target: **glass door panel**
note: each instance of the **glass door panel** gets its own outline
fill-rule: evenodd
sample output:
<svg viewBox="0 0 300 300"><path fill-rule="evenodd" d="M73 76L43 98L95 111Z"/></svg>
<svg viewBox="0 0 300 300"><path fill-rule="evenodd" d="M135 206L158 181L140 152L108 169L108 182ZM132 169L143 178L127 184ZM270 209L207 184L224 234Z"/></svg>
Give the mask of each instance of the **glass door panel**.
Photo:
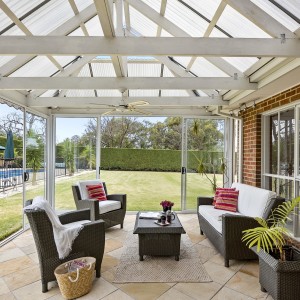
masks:
<svg viewBox="0 0 300 300"><path fill-rule="evenodd" d="M222 166L224 155L224 128L225 124L224 120L214 119L185 119L186 135L186 153L184 154L186 158L186 169L187 173L185 175L186 199L184 205L184 209L189 210L196 210L196 200L198 195L211 196L214 194L214 187L215 185L219 187L223 186L223 181Z"/></svg>
<svg viewBox="0 0 300 300"><path fill-rule="evenodd" d="M0 243L6 238L23 228L23 148L23 127L24 122L23 117L23 111L14 107L9 106L3 103L0 103Z"/></svg>
<svg viewBox="0 0 300 300"><path fill-rule="evenodd" d="M80 180L96 179L96 139L97 119L93 118L56 118L56 142L55 165L55 208L59 210L64 210L75 209L75 203L73 199L71 186Z"/></svg>
<svg viewBox="0 0 300 300"><path fill-rule="evenodd" d="M181 210L181 176L180 172L181 166L181 118L167 117L110 117L106 116L101 118L101 169L100 178L107 183L108 193L127 193L127 211L137 211L141 210L152 211L161 210L160 201L167 200L174 202L173 210Z"/></svg>

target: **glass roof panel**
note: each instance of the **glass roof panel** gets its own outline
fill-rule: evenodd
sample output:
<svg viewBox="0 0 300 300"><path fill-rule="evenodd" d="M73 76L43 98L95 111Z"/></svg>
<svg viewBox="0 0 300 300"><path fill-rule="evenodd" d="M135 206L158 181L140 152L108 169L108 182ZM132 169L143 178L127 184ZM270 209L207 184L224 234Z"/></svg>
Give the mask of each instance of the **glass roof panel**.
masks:
<svg viewBox="0 0 300 300"><path fill-rule="evenodd" d="M133 89L129 90L129 96L132 97L158 97L159 95L159 90L138 90ZM142 100L144 99L139 99Z"/></svg>
<svg viewBox="0 0 300 300"><path fill-rule="evenodd" d="M190 35L194 37L201 37L204 33L208 26L208 22L194 13L194 12L182 4L178 1L169 1L167 5L165 16L168 19L179 27Z"/></svg>
<svg viewBox="0 0 300 300"><path fill-rule="evenodd" d="M185 97L189 96L188 92L185 90L161 90L161 97L170 97L175 96L173 97L178 97L182 96Z"/></svg>
<svg viewBox="0 0 300 300"><path fill-rule="evenodd" d="M88 65L84 65L81 69L78 75L78 77L91 77L91 75L90 70Z"/></svg>
<svg viewBox="0 0 300 300"><path fill-rule="evenodd" d="M223 59L227 61L235 67L242 72L244 72L249 68L255 63L258 61L258 58L252 57L223 57Z"/></svg>
<svg viewBox="0 0 300 300"><path fill-rule="evenodd" d="M99 18L100 17L96 16L92 18L92 19L85 23L86 28L90 36L104 36L102 29L102 27L100 23Z"/></svg>
<svg viewBox="0 0 300 300"><path fill-rule="evenodd" d="M186 3L203 15L210 20L212 19L217 9L221 2L221 0L208 0L210 1L204 0L185 0Z"/></svg>
<svg viewBox="0 0 300 300"><path fill-rule="evenodd" d="M161 37L173 37L173 35L172 35L163 29L162 29L161 33Z"/></svg>
<svg viewBox="0 0 300 300"><path fill-rule="evenodd" d="M163 77L175 77L173 74L166 65L164 65L163 72Z"/></svg>
<svg viewBox="0 0 300 300"><path fill-rule="evenodd" d="M227 36L222 32L218 29L216 28L214 28L211 33L210 36L211 37L223 37L228 38L228 36Z"/></svg>
<svg viewBox="0 0 300 300"><path fill-rule="evenodd" d="M112 90L106 89L108 90L97 90L97 93L98 97L121 97L121 92L117 90Z"/></svg>
<svg viewBox="0 0 300 300"><path fill-rule="evenodd" d="M7 63L7 62L15 57L16 56L0 56L0 67Z"/></svg>
<svg viewBox="0 0 300 300"><path fill-rule="evenodd" d="M196 90L200 96L204 97L208 96L208 93L203 92L205 91L200 90Z"/></svg>
<svg viewBox="0 0 300 300"><path fill-rule="evenodd" d="M64 67L65 66L75 59L77 57L75 56L53 56L55 59L56 60L58 61L60 65Z"/></svg>
<svg viewBox="0 0 300 300"><path fill-rule="evenodd" d="M2 34L3 36L14 35L22 36L26 35L16 26L13 26Z"/></svg>
<svg viewBox="0 0 300 300"><path fill-rule="evenodd" d="M129 64L128 65L128 76L131 77L160 77L161 69L161 64L156 64L150 63L152 64L145 64L139 63L137 64L131 63Z"/></svg>
<svg viewBox="0 0 300 300"><path fill-rule="evenodd" d="M5 28L11 24L12 24L12 23L11 19L8 18L5 13L1 10L0 11L0 31L4 30Z"/></svg>
<svg viewBox="0 0 300 300"><path fill-rule="evenodd" d="M112 63L92 63L93 76L96 77L116 77L116 74Z"/></svg>
<svg viewBox="0 0 300 300"><path fill-rule="evenodd" d="M23 20L24 25L35 35L46 35L53 30L64 23L70 18L74 15L73 11L70 6L68 1L62 0L52 0L43 6L35 12L28 17Z"/></svg>
<svg viewBox="0 0 300 300"><path fill-rule="evenodd" d="M148 5L152 8L157 12L160 13L161 1L162 0L142 0L144 3Z"/></svg>
<svg viewBox="0 0 300 300"><path fill-rule="evenodd" d="M298 29L300 25L299 24L280 9L278 8L269 1L261 0L250 0L259 7L270 15L275 19L282 24L287 28L293 32ZM285 0L281 0L279 3L283 6L285 7L300 18L300 5L299 0L293 0L289 1Z"/></svg>
<svg viewBox="0 0 300 300"><path fill-rule="evenodd" d="M5 0L6 4L15 15L19 18L23 16L23 15L27 13L31 10L35 8L35 7L43 2L43 0L32 0L28 1L12 0L6 1L8 0Z"/></svg>
<svg viewBox="0 0 300 300"><path fill-rule="evenodd" d="M173 59L180 64L185 68L186 68L189 63L191 59L191 57L186 57L184 56L180 57L178 56L174 56Z"/></svg>
<svg viewBox="0 0 300 300"><path fill-rule="evenodd" d="M84 34L81 28L79 26L79 28L70 33L68 36L84 36Z"/></svg>
<svg viewBox="0 0 300 300"><path fill-rule="evenodd" d="M156 36L157 28L157 24L156 24L139 12L135 9L133 7L129 6L130 15L131 27L140 34L144 36L152 36L152 37Z"/></svg>
<svg viewBox="0 0 300 300"><path fill-rule="evenodd" d="M266 38L270 37L269 35L253 23L248 19L243 16L229 5L227 5L217 23L218 27L219 26L232 36L234 37L255 38Z"/></svg>
<svg viewBox="0 0 300 300"><path fill-rule="evenodd" d="M95 97L95 91L93 90L69 90L66 92L66 96L69 97Z"/></svg>
<svg viewBox="0 0 300 300"><path fill-rule="evenodd" d="M198 57L195 61L190 70L199 77L229 77L227 74L211 63L204 58L200 57Z"/></svg>
<svg viewBox="0 0 300 300"><path fill-rule="evenodd" d="M39 96L40 97L53 97L54 95L55 93L56 95L57 90L47 90L46 92Z"/></svg>
<svg viewBox="0 0 300 300"><path fill-rule="evenodd" d="M81 11L94 2L92 1L94 0L75 0L75 3L79 11Z"/></svg>
<svg viewBox="0 0 300 300"><path fill-rule="evenodd" d="M48 58L44 56L37 56L37 57L33 59L20 68L10 75L10 77L48 77L54 73L58 70Z"/></svg>

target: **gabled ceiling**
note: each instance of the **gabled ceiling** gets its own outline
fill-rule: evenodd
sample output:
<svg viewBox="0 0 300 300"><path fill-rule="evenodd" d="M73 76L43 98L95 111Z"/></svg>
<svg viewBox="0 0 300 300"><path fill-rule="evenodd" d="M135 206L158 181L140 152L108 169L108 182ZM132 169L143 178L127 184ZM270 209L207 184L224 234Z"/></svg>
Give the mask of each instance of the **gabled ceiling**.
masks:
<svg viewBox="0 0 300 300"><path fill-rule="evenodd" d="M143 106L142 112L155 115L178 115L195 116L216 114L221 111L237 115L241 106L251 105L300 82L300 2L292 0L209 0L44 0L0 0L0 98L6 99L46 113L53 112L79 114L104 113L121 104L143 100L150 104ZM141 114L135 110L114 109L112 114Z"/></svg>

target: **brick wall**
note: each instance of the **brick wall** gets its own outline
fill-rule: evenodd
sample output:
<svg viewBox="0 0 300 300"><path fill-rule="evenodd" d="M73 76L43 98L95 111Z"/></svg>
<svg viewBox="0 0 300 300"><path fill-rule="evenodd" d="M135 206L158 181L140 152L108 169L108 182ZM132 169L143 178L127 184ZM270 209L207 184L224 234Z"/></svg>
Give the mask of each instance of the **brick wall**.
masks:
<svg viewBox="0 0 300 300"><path fill-rule="evenodd" d="M243 119L243 183L259 187L261 186L261 114L270 110L295 101L300 100L300 84L292 88L282 92L259 103L254 107L248 108L239 114Z"/></svg>

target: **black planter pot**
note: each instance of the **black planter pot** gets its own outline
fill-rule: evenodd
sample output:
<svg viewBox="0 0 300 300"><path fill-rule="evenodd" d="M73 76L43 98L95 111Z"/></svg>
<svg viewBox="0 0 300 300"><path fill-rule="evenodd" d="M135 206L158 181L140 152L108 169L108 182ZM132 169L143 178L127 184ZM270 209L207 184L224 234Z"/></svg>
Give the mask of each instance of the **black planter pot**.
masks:
<svg viewBox="0 0 300 300"><path fill-rule="evenodd" d="M276 300L293 300L300 299L300 253L298 249L291 247L290 254L292 260L288 261L282 261L273 257L273 256L267 253L262 250L260 252L256 252L256 246L251 249L258 254L259 260L259 282L260 282L262 291L267 292Z"/></svg>

